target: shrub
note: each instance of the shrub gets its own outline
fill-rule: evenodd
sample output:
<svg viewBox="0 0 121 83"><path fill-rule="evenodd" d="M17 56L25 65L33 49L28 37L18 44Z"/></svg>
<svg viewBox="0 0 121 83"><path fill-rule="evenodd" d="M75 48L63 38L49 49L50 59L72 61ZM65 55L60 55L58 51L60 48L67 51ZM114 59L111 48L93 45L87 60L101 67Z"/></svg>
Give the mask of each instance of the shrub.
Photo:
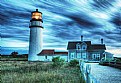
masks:
<svg viewBox="0 0 121 83"><path fill-rule="evenodd" d="M73 59L75 60L71 60L69 63L69 67L70 66L74 67L79 65L79 61L77 59Z"/></svg>
<svg viewBox="0 0 121 83"><path fill-rule="evenodd" d="M65 64L64 63L65 60L59 57L54 57L52 60L54 68L55 67L60 67Z"/></svg>
<svg viewBox="0 0 121 83"><path fill-rule="evenodd" d="M121 62L121 60L120 59L116 59L116 62Z"/></svg>

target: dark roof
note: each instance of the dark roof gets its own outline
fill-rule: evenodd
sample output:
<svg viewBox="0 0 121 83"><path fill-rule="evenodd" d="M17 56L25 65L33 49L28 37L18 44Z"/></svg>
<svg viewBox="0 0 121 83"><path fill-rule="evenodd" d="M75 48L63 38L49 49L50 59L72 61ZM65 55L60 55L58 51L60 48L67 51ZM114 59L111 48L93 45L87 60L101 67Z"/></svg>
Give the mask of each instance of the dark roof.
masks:
<svg viewBox="0 0 121 83"><path fill-rule="evenodd" d="M54 54L68 54L68 52L54 52Z"/></svg>
<svg viewBox="0 0 121 83"><path fill-rule="evenodd" d="M84 42L87 44L87 50L92 50L90 51L95 50L106 50L105 44L91 44L91 41L83 41L83 42L79 41L76 41L72 42L68 42L67 50L74 49L76 49L76 44L79 44L77 43L82 44Z"/></svg>
<svg viewBox="0 0 121 83"><path fill-rule="evenodd" d="M51 55L58 54L68 54L68 52L55 52L54 49L46 49L42 50L38 55L40 56L47 55L53 56Z"/></svg>
<svg viewBox="0 0 121 83"><path fill-rule="evenodd" d="M77 43L82 44L84 42L86 43L87 44L87 48L91 45L91 41L83 41L83 42L79 41L74 41L72 42L68 42L67 50L72 49L76 49L76 45Z"/></svg>
<svg viewBox="0 0 121 83"><path fill-rule="evenodd" d="M105 44L92 44L89 48L88 50L106 50Z"/></svg>
<svg viewBox="0 0 121 83"><path fill-rule="evenodd" d="M38 55L53 55L54 53L54 49L45 49L41 51Z"/></svg>

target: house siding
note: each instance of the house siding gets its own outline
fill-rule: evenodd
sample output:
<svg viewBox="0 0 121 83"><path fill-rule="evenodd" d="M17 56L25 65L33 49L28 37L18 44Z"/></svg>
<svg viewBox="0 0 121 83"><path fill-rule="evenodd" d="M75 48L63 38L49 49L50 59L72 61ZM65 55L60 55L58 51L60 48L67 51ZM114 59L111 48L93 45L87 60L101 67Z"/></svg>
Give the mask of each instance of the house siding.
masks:
<svg viewBox="0 0 121 83"><path fill-rule="evenodd" d="M84 59L84 60L97 61L101 60L102 57L103 57L103 54L105 51L102 51L102 50L96 50L96 51L85 51L83 50L83 51L77 52L76 50L69 50L68 52L69 52L68 55L69 58L68 58L68 61L72 60L72 59ZM99 57L99 58L96 58L96 57ZM93 57L94 55L95 57ZM73 55L74 55L74 56ZM79 56L80 55L80 56ZM72 56L73 56L73 57Z"/></svg>
<svg viewBox="0 0 121 83"><path fill-rule="evenodd" d="M49 56L51 55L45 55L41 56L38 56L40 62L41 61L52 61L53 55ZM46 59L46 57L47 57L47 58Z"/></svg>
<svg viewBox="0 0 121 83"><path fill-rule="evenodd" d="M69 50L68 53L68 58L69 56L68 61L75 59L83 59L87 60L88 58L88 52L85 50L79 50L73 49L75 50ZM73 56L73 57L72 58L72 56Z"/></svg>
<svg viewBox="0 0 121 83"><path fill-rule="evenodd" d="M68 55L66 54L56 54L52 55L45 55L39 56L38 55L39 61L52 61L53 56L54 57L58 57L58 56L66 61L68 61Z"/></svg>

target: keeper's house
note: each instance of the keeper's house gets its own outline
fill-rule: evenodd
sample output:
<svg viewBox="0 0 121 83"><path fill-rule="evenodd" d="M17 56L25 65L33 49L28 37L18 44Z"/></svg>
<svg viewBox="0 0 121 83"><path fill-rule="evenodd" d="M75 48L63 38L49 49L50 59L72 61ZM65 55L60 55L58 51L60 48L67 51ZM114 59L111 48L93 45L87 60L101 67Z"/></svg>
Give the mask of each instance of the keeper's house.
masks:
<svg viewBox="0 0 121 83"><path fill-rule="evenodd" d="M83 41L83 36L81 36L81 41L76 41L68 42L67 51L68 49L68 61L75 59L83 59L89 61L100 61L102 57L103 59L104 55L106 48L104 43L103 45L103 39L101 39L101 44L91 44L91 41Z"/></svg>

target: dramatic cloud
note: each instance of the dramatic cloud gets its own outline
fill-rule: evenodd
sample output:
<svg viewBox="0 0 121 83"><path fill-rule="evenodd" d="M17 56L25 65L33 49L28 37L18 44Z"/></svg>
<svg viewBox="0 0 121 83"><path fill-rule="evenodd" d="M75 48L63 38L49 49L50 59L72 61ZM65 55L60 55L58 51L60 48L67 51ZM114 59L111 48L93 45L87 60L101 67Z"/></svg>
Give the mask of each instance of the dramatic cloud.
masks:
<svg viewBox="0 0 121 83"><path fill-rule="evenodd" d="M38 8L43 14L43 28L44 26L43 33L43 44L44 48L50 48L60 50L66 50L67 45L68 41L79 41L81 35L84 35L84 40L89 40L93 42L91 43L100 43L100 39L103 38L104 42L107 46L108 51L110 51L110 53L113 49L120 50L121 48L121 0L55 0L5 0L1 0L0 3L0 26L2 42L1 45L3 47L24 47L28 48L29 38L29 24L31 17L31 12L36 10L34 9ZM121 54L121 52L117 53L116 51L115 55L120 54Z"/></svg>

